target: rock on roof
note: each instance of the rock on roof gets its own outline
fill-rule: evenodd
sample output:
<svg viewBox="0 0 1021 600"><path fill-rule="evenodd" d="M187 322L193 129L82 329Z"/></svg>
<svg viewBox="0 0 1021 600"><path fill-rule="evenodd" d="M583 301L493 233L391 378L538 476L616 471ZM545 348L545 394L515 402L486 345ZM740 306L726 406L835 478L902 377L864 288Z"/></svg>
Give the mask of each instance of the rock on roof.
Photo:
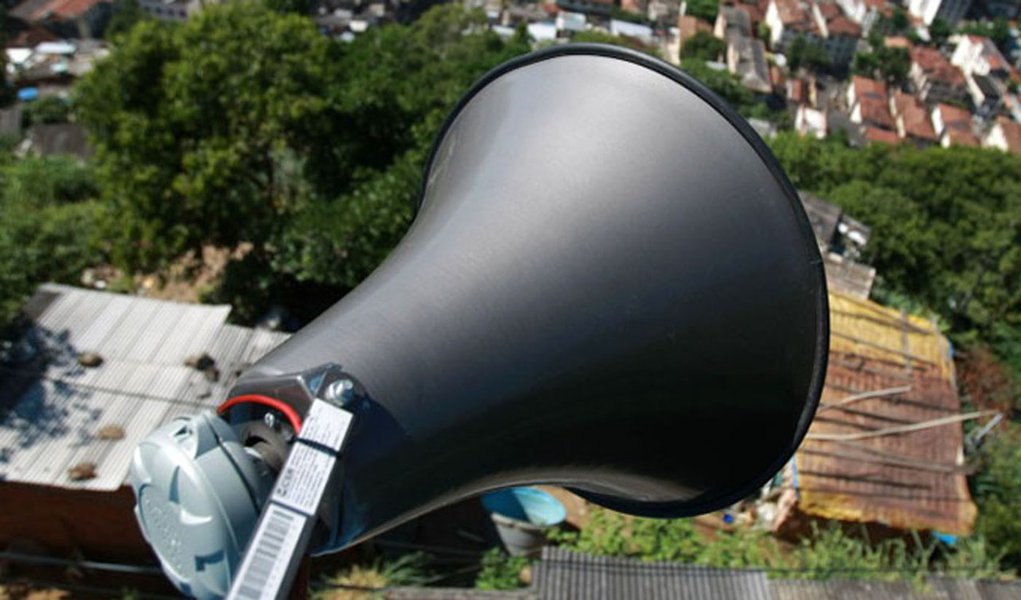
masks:
<svg viewBox="0 0 1021 600"><path fill-rule="evenodd" d="M244 328L226 324L230 306L186 304L48 284L41 286L24 309L32 324L21 340L22 357L0 364L0 480L75 489L112 491L124 484L134 447L155 428L177 416L217 407L233 384L237 373L287 338L288 334ZM185 365L186 358L204 353L212 357L219 372L218 379ZM69 472L77 465L91 464L95 475L77 481ZM87 352L102 358L99 366L83 367L77 358ZM117 440L101 434L115 428L121 432Z"/></svg>

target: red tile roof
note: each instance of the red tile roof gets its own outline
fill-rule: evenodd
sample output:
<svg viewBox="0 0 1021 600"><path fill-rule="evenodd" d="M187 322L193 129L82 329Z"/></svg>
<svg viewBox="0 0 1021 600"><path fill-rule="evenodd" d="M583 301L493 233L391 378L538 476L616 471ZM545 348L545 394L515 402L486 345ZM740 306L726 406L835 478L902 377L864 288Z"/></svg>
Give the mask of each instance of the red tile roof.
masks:
<svg viewBox="0 0 1021 600"><path fill-rule="evenodd" d="M814 19L805 5L798 0L773 0L776 4L779 17L784 26L796 31L818 33L818 27Z"/></svg>
<svg viewBox="0 0 1021 600"><path fill-rule="evenodd" d="M920 100L913 96L899 91L894 91L894 106L898 122L903 124L905 137L911 137L917 139L935 142L937 138L931 122L929 113L925 106Z"/></svg>
<svg viewBox="0 0 1021 600"><path fill-rule="evenodd" d="M913 46L908 38L901 36L890 36L885 38L884 39L884 46L888 48L902 48L909 49Z"/></svg>
<svg viewBox="0 0 1021 600"><path fill-rule="evenodd" d="M841 14L827 22L827 27L829 34L834 36L857 37L861 37L862 30L861 26Z"/></svg>
<svg viewBox="0 0 1021 600"><path fill-rule="evenodd" d="M938 49L917 46L909 50L912 63L917 64L930 78L955 87L962 87L966 84L964 76L960 69L952 64Z"/></svg>
<svg viewBox="0 0 1021 600"><path fill-rule="evenodd" d="M950 146L955 146L980 147L980 141L974 133L969 130L965 130L953 128L948 128L945 133L950 142Z"/></svg>
<svg viewBox="0 0 1021 600"><path fill-rule="evenodd" d="M816 3L823 18L827 20L832 19L838 16L844 15L839 6L832 2L818 2Z"/></svg>
<svg viewBox="0 0 1021 600"><path fill-rule="evenodd" d="M883 143L891 145L899 145L900 139L896 133L888 130L866 125L864 128L863 137L871 143Z"/></svg>
<svg viewBox="0 0 1021 600"><path fill-rule="evenodd" d="M968 110L948 104L940 103L936 108L940 111L940 115L945 127L954 127L964 129L964 128L971 129L971 114Z"/></svg>
<svg viewBox="0 0 1021 600"><path fill-rule="evenodd" d="M53 0L44 4L38 8L32 13L31 18L34 21L42 20L48 16L56 17L62 19L73 19L80 16L96 5L107 0Z"/></svg>
<svg viewBox="0 0 1021 600"><path fill-rule="evenodd" d="M889 103L885 84L880 81L860 76L854 76L852 80L857 101L861 109L862 122L888 129L894 129L894 123L889 111Z"/></svg>

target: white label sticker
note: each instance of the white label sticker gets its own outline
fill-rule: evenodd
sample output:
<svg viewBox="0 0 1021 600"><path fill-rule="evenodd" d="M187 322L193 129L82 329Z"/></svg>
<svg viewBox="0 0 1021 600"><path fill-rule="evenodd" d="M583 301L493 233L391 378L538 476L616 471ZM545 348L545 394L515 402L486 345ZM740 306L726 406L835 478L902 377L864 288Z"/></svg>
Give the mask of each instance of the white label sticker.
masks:
<svg viewBox="0 0 1021 600"><path fill-rule="evenodd" d="M269 504L247 551L235 583L231 588L230 599L243 600L271 600L277 597L282 586L290 564L300 558L304 548L299 549L299 544L304 530L310 518L275 505Z"/></svg>
<svg viewBox="0 0 1021 600"><path fill-rule="evenodd" d="M290 453L275 486L271 499L307 514L314 515L320 503L337 459L332 454L301 443L296 443Z"/></svg>
<svg viewBox="0 0 1021 600"><path fill-rule="evenodd" d="M328 447L334 451L339 452L352 418L352 414L342 409L321 400L315 400L302 424L299 438Z"/></svg>

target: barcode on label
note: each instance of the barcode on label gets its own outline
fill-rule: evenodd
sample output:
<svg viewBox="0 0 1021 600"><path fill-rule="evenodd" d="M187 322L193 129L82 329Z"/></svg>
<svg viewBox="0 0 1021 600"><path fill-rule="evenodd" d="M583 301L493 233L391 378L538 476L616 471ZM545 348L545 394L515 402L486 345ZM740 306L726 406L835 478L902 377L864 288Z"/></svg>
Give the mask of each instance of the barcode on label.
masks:
<svg viewBox="0 0 1021 600"><path fill-rule="evenodd" d="M271 503L257 530L240 571L237 584L232 587L232 597L242 600L259 600L275 598L286 574L290 558L295 553L307 518Z"/></svg>

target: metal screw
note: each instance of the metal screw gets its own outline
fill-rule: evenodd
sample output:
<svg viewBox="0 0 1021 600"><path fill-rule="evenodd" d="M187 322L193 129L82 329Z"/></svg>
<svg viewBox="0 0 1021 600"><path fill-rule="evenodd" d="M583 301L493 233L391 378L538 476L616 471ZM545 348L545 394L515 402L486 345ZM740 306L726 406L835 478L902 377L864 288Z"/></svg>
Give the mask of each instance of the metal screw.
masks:
<svg viewBox="0 0 1021 600"><path fill-rule="evenodd" d="M276 429L277 419L274 413L270 412L265 412L263 419L265 425L272 429Z"/></svg>
<svg viewBox="0 0 1021 600"><path fill-rule="evenodd" d="M330 384L327 388L325 394L326 399L343 405L352 400L354 395L354 382L348 379L340 379Z"/></svg>

